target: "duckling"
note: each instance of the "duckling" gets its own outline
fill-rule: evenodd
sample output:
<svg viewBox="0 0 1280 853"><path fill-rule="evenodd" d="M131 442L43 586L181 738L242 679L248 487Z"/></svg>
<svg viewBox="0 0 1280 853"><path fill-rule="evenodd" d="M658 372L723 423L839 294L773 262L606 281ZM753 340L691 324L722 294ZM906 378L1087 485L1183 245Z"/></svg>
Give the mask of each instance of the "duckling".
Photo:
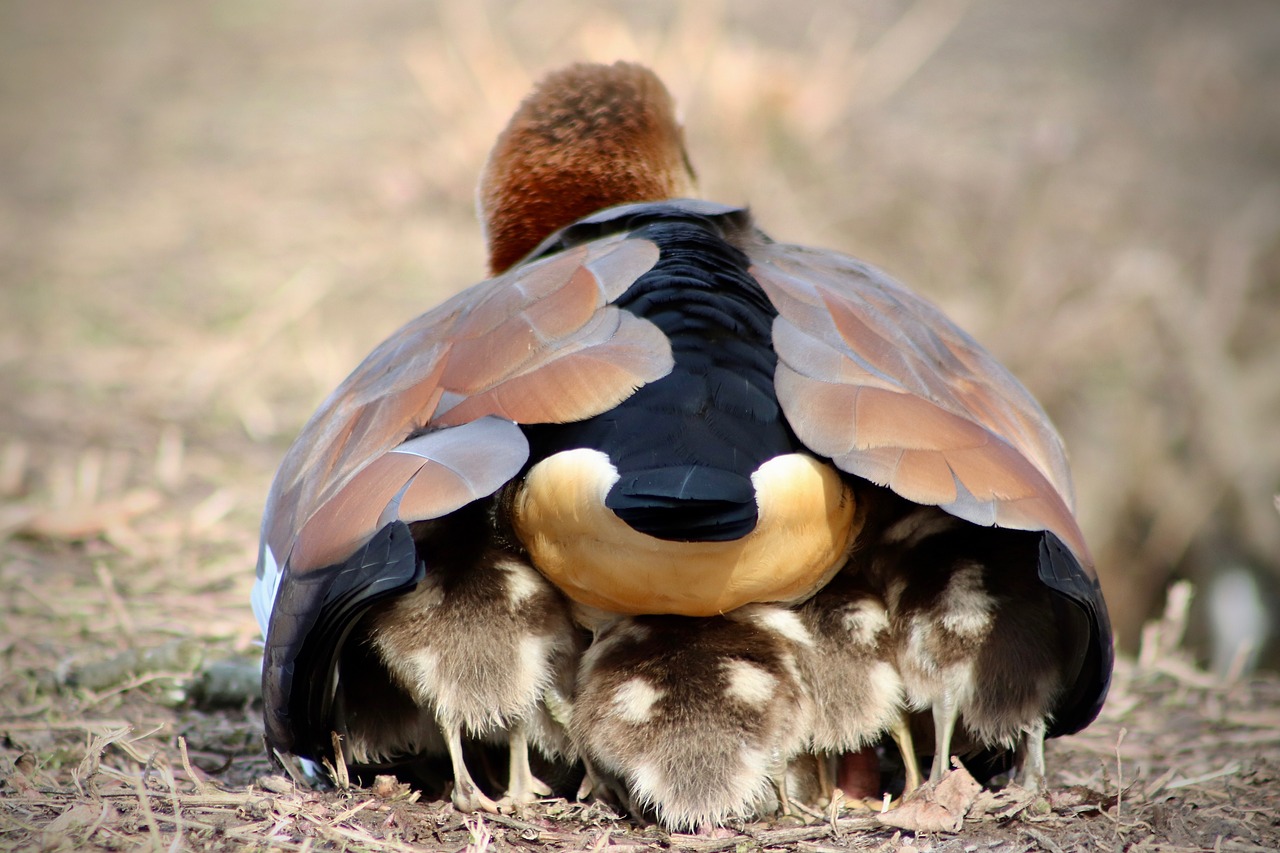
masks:
<svg viewBox="0 0 1280 853"><path fill-rule="evenodd" d="M938 781L949 768L954 736L959 725L977 748L1014 750L1018 780L1027 788L1037 789L1045 778L1044 741L1066 685L1066 670L1075 655L1071 647L1072 637L1052 599L1053 593L1037 576L1042 534L978 527L931 508L919 508L885 531L876 564L884 580L896 660L910 708L932 711L935 741L930 781Z"/></svg>
<svg viewBox="0 0 1280 853"><path fill-rule="evenodd" d="M829 800L838 783L840 759L848 753L860 753L876 744L887 731L903 754L906 776L903 797L917 787L921 781L906 714L903 683L897 669L891 638L889 614L882 596L875 590L864 569L865 556L858 553L842 571L797 610L814 642L799 655L801 677L814 702L810 744L818 759L818 785L822 800ZM855 799L878 798L879 791L844 791Z"/></svg>
<svg viewBox="0 0 1280 853"><path fill-rule="evenodd" d="M811 640L796 614L779 607L756 605L714 617L646 616L621 617L602 630L583 657L570 725L572 739L594 778L610 786L632 815L651 815L670 829L705 829L728 819L762 813L775 805L773 791L782 779L788 761L804 747L811 704L801 685L796 656Z"/></svg>
<svg viewBox="0 0 1280 853"><path fill-rule="evenodd" d="M368 616L367 642L395 682L439 727L453 769L452 803L463 812L496 810L530 802L551 792L530 770L528 749L531 744L551 759L570 755L567 734L546 709L545 694L570 692L580 651L578 630L572 622L566 600L551 584L518 555L495 547L433 541L436 564L413 590L376 607ZM463 736L509 744L509 776L506 797L499 803L487 796L475 782L463 759Z"/></svg>

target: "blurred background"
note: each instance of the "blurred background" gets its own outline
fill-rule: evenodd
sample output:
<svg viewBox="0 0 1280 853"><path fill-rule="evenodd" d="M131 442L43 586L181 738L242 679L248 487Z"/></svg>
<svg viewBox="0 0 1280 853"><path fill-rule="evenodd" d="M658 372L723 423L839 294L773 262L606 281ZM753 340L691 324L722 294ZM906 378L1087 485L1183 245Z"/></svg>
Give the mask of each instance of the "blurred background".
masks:
<svg viewBox="0 0 1280 853"><path fill-rule="evenodd" d="M877 264L938 303L1012 368L1044 403L1065 436L1075 467L1081 523L1093 546L1122 645L1134 651L1142 620L1158 611L1173 578L1195 582L1201 658L1216 654L1207 626L1216 607L1222 614L1217 666L1226 668L1242 640L1264 643L1280 598L1280 393L1280 5L1273 0L1139 3L1038 0L866 0L862 2L328 2L4 2L0 2L0 554L9 577L55 575L67 541L90 561L114 554L105 586L154 603L159 622L248 645L255 631L247 605L260 509L275 465L309 413L374 344L411 317L483 276L483 250L473 210L475 180L498 129L537 76L571 60L637 59L656 68L680 102L705 197L750 205L774 238L844 250Z"/></svg>

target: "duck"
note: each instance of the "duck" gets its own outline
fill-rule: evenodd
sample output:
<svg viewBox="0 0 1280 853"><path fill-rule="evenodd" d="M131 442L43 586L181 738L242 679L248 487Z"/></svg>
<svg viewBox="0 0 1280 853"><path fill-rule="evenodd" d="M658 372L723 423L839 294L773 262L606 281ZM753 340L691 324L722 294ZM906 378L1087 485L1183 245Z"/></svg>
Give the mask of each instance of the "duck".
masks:
<svg viewBox="0 0 1280 853"><path fill-rule="evenodd" d="M930 715L934 744L929 781L936 783L950 770L957 751L970 757L980 755L979 766L1009 768L1010 761L993 761L992 755L1006 754L1012 758L1013 779L1034 792L1046 784L1044 742L1081 652L1073 647L1073 622L1079 615L1061 606L1041 578L1063 556L1061 545L1045 541L1049 534L973 526L933 507L914 507L881 532L869 574L884 592L889 642L909 710ZM958 733L963 747L955 748Z"/></svg>
<svg viewBox="0 0 1280 853"><path fill-rule="evenodd" d="M922 782L913 742L903 681L900 675L887 603L866 563L872 551L859 547L842 570L795 611L812 640L799 655L801 677L813 704L809 743L816 762L817 805L830 804L838 787L849 805L880 806L879 764L874 747L888 735L902 755L904 770L902 797L910 795ZM880 508L893 502L880 501Z"/></svg>
<svg viewBox="0 0 1280 853"><path fill-rule="evenodd" d="M550 760L570 759L566 733L546 704L546 696L571 693L581 637L563 595L526 561L504 550L476 545L484 539L459 538L453 524L433 547L434 567L411 591L377 605L366 618L365 639L397 686L434 717L443 738L451 768L452 802L462 812L486 811L492 813L515 810L553 792L532 773L528 754L531 745ZM498 802L488 796L468 771L463 749L464 735L473 740L493 742L508 748L507 794Z"/></svg>
<svg viewBox="0 0 1280 853"><path fill-rule="evenodd" d="M411 320L371 352L316 410L286 453L267 492L252 601L265 635L263 659L264 737L270 755L333 763L335 724L361 718L360 697L345 689L342 662L353 644L374 649L402 695L416 683L402 657L411 646L384 642L398 620L425 612L407 603L434 573L500 572L483 548L459 563L439 543L473 535L555 587L584 631L583 613L625 617L725 618L745 606L801 604L823 588L864 544L862 502L891 498L938 511L975 527L1040 536L1056 548L1052 565L991 566L991 584L1004 584L1006 571L1034 573L1008 582L1043 585L1062 626L1061 645L1071 651L1054 695L1049 735L1075 732L1095 718L1109 685L1113 645L1094 562L1078 524L1064 445L1042 408L1008 370L929 302L870 265L840 253L773 241L746 208L700 199L672 97L652 70L635 63L574 64L544 76L501 132L484 168L478 196L490 276ZM434 726L439 684L408 699ZM505 621L477 610L477 624L498 632Z"/></svg>
<svg viewBox="0 0 1280 853"><path fill-rule="evenodd" d="M812 641L796 613L781 607L754 603L722 616L696 617L669 615L619 617L602 628L583 657L571 712L570 735L594 783L601 785L633 816L651 816L669 830L706 831L733 818L742 819L772 813L783 803L787 766L804 749L811 707L795 658Z"/></svg>
<svg viewBox="0 0 1280 853"><path fill-rule="evenodd" d="M556 698L571 693L582 639L563 594L519 556L487 539L483 508L473 507L451 514L449 525L423 526L406 546L412 561L420 547L432 553L432 572L420 572L411 590L374 601L349 631L336 667L340 675L327 719L342 752L335 757L368 778L379 770L405 767L416 782L445 781L458 811L512 812L553 791L531 772L530 748L554 764L573 761L565 726L552 709ZM485 743L507 748L506 795L495 801L473 777L464 755L464 742L471 748ZM430 757L445 756L449 768L442 779ZM365 549L356 565L367 566Z"/></svg>

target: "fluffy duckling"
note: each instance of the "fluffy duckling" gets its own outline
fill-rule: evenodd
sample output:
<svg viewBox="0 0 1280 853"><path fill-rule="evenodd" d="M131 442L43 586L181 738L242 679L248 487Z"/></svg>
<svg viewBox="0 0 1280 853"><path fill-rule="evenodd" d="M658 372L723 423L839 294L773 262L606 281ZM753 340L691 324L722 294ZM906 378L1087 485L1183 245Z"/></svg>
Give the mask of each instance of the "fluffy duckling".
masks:
<svg viewBox="0 0 1280 853"><path fill-rule="evenodd" d="M551 791L531 773L528 754L530 743L550 758L567 755L567 734L552 718L543 701L548 693L569 693L579 653L579 635L563 596L523 559L489 545L476 552L467 545L454 545L450 554L442 542L434 548L438 562L414 590L375 610L369 621L369 643L398 686L438 724L453 768L453 804L462 811L498 811L500 807L529 802ZM463 736L510 744L509 784L504 802L496 802L479 789L463 760Z"/></svg>
<svg viewBox="0 0 1280 853"><path fill-rule="evenodd" d="M865 560L859 555L797 611L814 642L800 656L800 672L813 701L811 747L817 755L819 800L829 800L838 784L840 759L848 753L858 753L874 744L888 731L903 754L906 773L904 795L919 785L920 777L905 713L903 684L895 665L888 610L881 595L875 591L861 565ZM846 791L856 798L876 795L875 791Z"/></svg>
<svg viewBox="0 0 1280 853"><path fill-rule="evenodd" d="M811 642L797 615L781 607L757 605L715 617L641 616L620 618L600 632L582 660L570 728L573 741L593 777L611 787L631 813L652 815L671 829L705 829L734 817L758 814L773 807L772 792L779 787L788 761L804 747L810 703L802 687L796 662L797 650Z"/></svg>
<svg viewBox="0 0 1280 853"><path fill-rule="evenodd" d="M959 724L976 745L986 749L1015 749L1015 770L1020 783L1033 790L1043 783L1045 770L1043 746L1049 720L1064 688L1064 668L1071 655L1048 589L1036 575L1041 534L981 527L959 520L935 508L922 507L912 511L884 532L876 562L884 582L897 663L910 708L932 711L935 745L930 780L937 781L949 768L953 739Z"/></svg>

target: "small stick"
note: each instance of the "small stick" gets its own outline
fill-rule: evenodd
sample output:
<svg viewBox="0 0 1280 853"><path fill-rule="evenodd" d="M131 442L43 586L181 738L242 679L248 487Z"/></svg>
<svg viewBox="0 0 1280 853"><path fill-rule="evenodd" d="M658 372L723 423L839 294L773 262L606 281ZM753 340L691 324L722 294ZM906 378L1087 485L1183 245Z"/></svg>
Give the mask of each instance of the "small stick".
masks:
<svg viewBox="0 0 1280 853"><path fill-rule="evenodd" d="M139 806L149 830L153 847L158 853L163 850L160 828L150 804L147 792L141 776L133 776L133 781Z"/></svg>
<svg viewBox="0 0 1280 853"><path fill-rule="evenodd" d="M171 804L173 810L175 826L175 834L169 846L170 853L178 853L181 849L184 830L183 819L181 813L180 797L175 776L168 761L163 761L160 766L162 778L169 788Z"/></svg>
<svg viewBox="0 0 1280 853"><path fill-rule="evenodd" d="M1123 740L1127 732L1127 728L1121 727L1118 733L1115 748L1115 752L1117 763L1117 790L1116 813L1116 826L1117 838L1120 834L1120 826L1123 792L1124 788L1123 783L1123 765L1120 752L1120 748Z"/></svg>
<svg viewBox="0 0 1280 853"><path fill-rule="evenodd" d="M112 573L105 563L99 561L94 564L95 575L104 593L108 605L121 631L131 643L135 635L135 627L123 599L119 593Z"/></svg>
<svg viewBox="0 0 1280 853"><path fill-rule="evenodd" d="M189 756L188 749L185 737L179 735L178 742L182 766L188 777L192 782L198 795L203 795L207 793L207 789L203 781L197 774L191 763Z"/></svg>
<svg viewBox="0 0 1280 853"><path fill-rule="evenodd" d="M335 731L331 731L331 738L335 759L333 767L335 782L341 791L345 792L350 789L350 783L347 765L342 745L341 735Z"/></svg>

